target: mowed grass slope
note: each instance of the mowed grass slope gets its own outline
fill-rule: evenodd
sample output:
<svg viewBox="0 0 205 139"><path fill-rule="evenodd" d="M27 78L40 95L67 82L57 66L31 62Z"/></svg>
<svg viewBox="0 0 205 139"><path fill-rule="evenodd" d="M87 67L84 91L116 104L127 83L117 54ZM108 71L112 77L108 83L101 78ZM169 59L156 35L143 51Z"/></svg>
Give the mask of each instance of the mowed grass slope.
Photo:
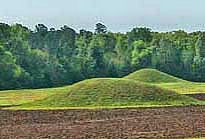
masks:
<svg viewBox="0 0 205 139"><path fill-rule="evenodd" d="M186 81L169 75L153 69L142 69L125 77L120 79L110 78L99 78L82 81L73 85L59 88L41 89L18 90L8 91L0 91L0 106L22 105L15 108L17 109L20 108L31 109L35 108L39 109L56 108L110 108L131 107L146 107L165 106L169 106L188 105L197 104L204 105L205 102L199 101L190 97L180 94L188 94L199 93L205 92L205 83L195 83Z"/></svg>
<svg viewBox="0 0 205 139"><path fill-rule="evenodd" d="M67 87L60 87L62 88L58 88L40 89L32 89L16 90L0 91L0 107L3 106L7 106L20 105L26 103L32 102L34 101L43 99L49 96L53 95L57 93L61 93L65 91L67 91Z"/></svg>
<svg viewBox="0 0 205 139"><path fill-rule="evenodd" d="M162 88L172 90L178 92L176 93L185 94L205 94L205 83L198 83L192 82L189 82L185 83L164 83L156 84L156 86L158 86Z"/></svg>
<svg viewBox="0 0 205 139"><path fill-rule="evenodd" d="M201 93L205 93L205 83L200 83L192 82L180 79L165 73L159 71L155 69L142 69L123 77L126 79L130 79L132 80L144 82L158 86L162 88L163 88L175 91L178 93L183 94L190 94Z"/></svg>
<svg viewBox="0 0 205 139"><path fill-rule="evenodd" d="M130 107L141 107L164 106L171 106L184 105L199 104L203 103L192 98L164 89L162 89L156 86L146 84L131 80L125 79L103 78L102 79L98 78L99 79L92 79L83 81L75 84L69 87L66 92L59 93L48 97L42 100L36 101L32 103L28 103L21 106L18 108L109 108Z"/></svg>

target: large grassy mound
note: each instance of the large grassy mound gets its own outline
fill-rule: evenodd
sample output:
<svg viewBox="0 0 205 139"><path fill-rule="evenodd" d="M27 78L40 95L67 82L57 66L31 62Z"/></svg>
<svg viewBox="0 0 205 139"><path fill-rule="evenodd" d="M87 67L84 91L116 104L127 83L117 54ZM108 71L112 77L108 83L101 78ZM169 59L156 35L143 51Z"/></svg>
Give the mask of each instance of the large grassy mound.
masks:
<svg viewBox="0 0 205 139"><path fill-rule="evenodd" d="M189 82L184 80L183 80L167 74L159 71L155 69L142 69L137 71L133 73L132 73L125 77L123 78L128 79L144 82L151 83L170 83L185 82Z"/></svg>
<svg viewBox="0 0 205 139"><path fill-rule="evenodd" d="M66 92L59 93L48 97L42 100L22 105L21 107L27 107L27 108L31 107L36 108L34 107L45 108L71 108L75 107L81 108L101 107L110 108L108 107L139 106L145 107L150 106L170 106L183 105L198 104L198 101L189 97L164 89L162 89L156 86L146 84L131 80L125 79L121 79L105 78L101 79L92 79L83 81L75 84L69 87Z"/></svg>

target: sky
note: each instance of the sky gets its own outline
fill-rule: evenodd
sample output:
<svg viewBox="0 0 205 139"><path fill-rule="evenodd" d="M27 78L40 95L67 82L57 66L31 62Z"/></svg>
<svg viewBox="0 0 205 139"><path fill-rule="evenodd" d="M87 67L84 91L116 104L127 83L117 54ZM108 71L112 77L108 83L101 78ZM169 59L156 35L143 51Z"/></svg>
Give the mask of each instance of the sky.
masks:
<svg viewBox="0 0 205 139"><path fill-rule="evenodd" d="M200 30L205 31L205 10L204 6L205 4L205 0L0 0L0 22L8 23L9 24L20 23L34 30L34 26L39 23L43 23L50 28L53 27L58 28L64 25L67 25L77 30L83 29L92 30L95 28L95 24L98 22L104 23L108 28L109 31L119 32L123 32L130 31L134 27L147 27L151 28L155 31L170 31L182 29L190 32Z"/></svg>

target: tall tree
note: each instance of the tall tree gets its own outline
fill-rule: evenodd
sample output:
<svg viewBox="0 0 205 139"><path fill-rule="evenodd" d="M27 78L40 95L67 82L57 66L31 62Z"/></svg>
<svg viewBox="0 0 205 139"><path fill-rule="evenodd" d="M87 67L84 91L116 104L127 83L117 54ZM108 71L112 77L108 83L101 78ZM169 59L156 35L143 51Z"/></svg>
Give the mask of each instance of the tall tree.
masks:
<svg viewBox="0 0 205 139"><path fill-rule="evenodd" d="M106 33L107 32L107 28L104 24L100 23L97 23L96 26L95 32L98 33Z"/></svg>
<svg viewBox="0 0 205 139"><path fill-rule="evenodd" d="M153 46L152 59L152 67L153 65L155 69L156 68L168 73L175 74L177 74L179 70L180 53L179 52L175 46L175 44L167 38L163 38L159 41L159 45Z"/></svg>
<svg viewBox="0 0 205 139"><path fill-rule="evenodd" d="M134 48L132 52L132 66L133 66L135 70L140 68L149 67L149 66L151 63L151 53L150 48L146 46L146 45L143 41L139 40L141 41L135 41L133 45L134 47Z"/></svg>
<svg viewBox="0 0 205 139"><path fill-rule="evenodd" d="M147 28L138 27L134 28L131 30L132 31L127 33L128 37L128 41L130 45L131 44L135 41L141 40L145 42L151 42L153 37L151 31L151 29Z"/></svg>
<svg viewBox="0 0 205 139"><path fill-rule="evenodd" d="M203 57L205 57L205 33L201 33L199 36L199 37L196 43L196 56Z"/></svg>
<svg viewBox="0 0 205 139"><path fill-rule="evenodd" d="M5 50L3 46L0 46L0 77L1 77L0 80L0 90L3 89L12 89L18 87L20 87L16 81L20 77L22 73L22 69L15 63L16 61L14 57L10 52Z"/></svg>

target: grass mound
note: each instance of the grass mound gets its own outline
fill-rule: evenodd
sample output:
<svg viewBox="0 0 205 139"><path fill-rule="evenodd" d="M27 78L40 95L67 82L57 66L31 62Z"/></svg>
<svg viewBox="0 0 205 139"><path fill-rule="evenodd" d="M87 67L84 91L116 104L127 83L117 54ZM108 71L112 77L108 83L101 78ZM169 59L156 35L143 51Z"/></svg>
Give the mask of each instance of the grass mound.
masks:
<svg viewBox="0 0 205 139"><path fill-rule="evenodd" d="M167 74L159 71L155 69L142 69L137 71L133 73L132 73L125 77L123 78L128 79L144 82L151 83L171 83L175 82L173 83L182 82L189 82L184 80L183 80Z"/></svg>
<svg viewBox="0 0 205 139"><path fill-rule="evenodd" d="M140 106L144 107L151 106L170 106L183 105L198 104L198 101L190 97L175 93L174 91L170 91L165 89L162 89L156 86L146 84L131 80L125 79L103 78L102 79L98 78L99 79L92 79L83 81L75 84L69 87L66 92L59 93L48 97L42 100L31 103L24 104L20 107L27 107L27 108L31 107L36 108L34 107L45 108L64 108L62 107L69 108L77 107L79 108L84 107L82 108L88 107L86 108L95 107L103 107L107 108L111 107L136 106Z"/></svg>

